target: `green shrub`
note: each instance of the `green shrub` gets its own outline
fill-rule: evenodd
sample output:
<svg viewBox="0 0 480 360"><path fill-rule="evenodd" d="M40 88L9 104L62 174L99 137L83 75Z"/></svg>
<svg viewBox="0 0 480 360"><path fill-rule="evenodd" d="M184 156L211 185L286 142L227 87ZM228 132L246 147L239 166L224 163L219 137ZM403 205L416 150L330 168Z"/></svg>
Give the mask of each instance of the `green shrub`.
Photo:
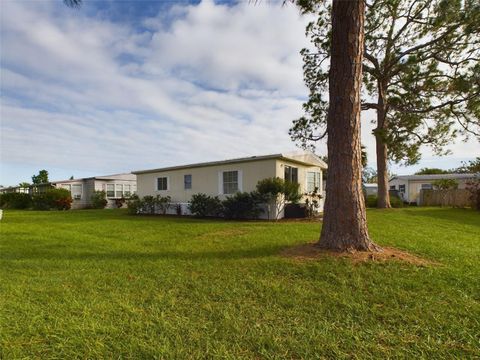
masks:
<svg viewBox="0 0 480 360"><path fill-rule="evenodd" d="M276 177L274 178L267 178L259 181L256 186L257 191L267 205L267 214L269 219L274 212L276 220L284 210L287 203L295 204L299 202L302 197L302 195L299 190L299 184Z"/></svg>
<svg viewBox="0 0 480 360"><path fill-rule="evenodd" d="M366 207L369 208L376 208L377 206L378 199L376 195L368 195L366 198Z"/></svg>
<svg viewBox="0 0 480 360"><path fill-rule="evenodd" d="M397 196L391 196L390 199L390 203L393 208L400 208L404 206L403 200Z"/></svg>
<svg viewBox="0 0 480 360"><path fill-rule="evenodd" d="M138 196L139 195L134 194L130 196L130 197L127 201L127 205L128 213L133 214L138 214L140 211L142 206L142 202Z"/></svg>
<svg viewBox="0 0 480 360"><path fill-rule="evenodd" d="M114 200L115 206L117 208L122 208L124 204L126 201L126 200L123 196L122 198L118 198Z"/></svg>
<svg viewBox="0 0 480 360"><path fill-rule="evenodd" d="M0 195L0 208L19 209L26 209L30 207L32 203L32 199L30 195L26 193L19 193L14 192L10 193L5 193Z"/></svg>
<svg viewBox="0 0 480 360"><path fill-rule="evenodd" d="M170 196L162 197L158 195L157 194L156 200L156 204L155 202L156 207L161 213L165 215L167 211L171 206L171 198Z"/></svg>
<svg viewBox="0 0 480 360"><path fill-rule="evenodd" d="M215 217L221 215L223 211L222 203L218 197L219 196L212 197L205 194L199 193L193 195L189 203L188 207L191 213L196 216L201 217L213 216Z"/></svg>
<svg viewBox="0 0 480 360"><path fill-rule="evenodd" d="M259 205L263 202L258 193L254 192L249 193L247 192L238 192L232 196L228 197L222 202L223 208L223 213L226 218L231 219L256 219L260 214L263 211Z"/></svg>
<svg viewBox="0 0 480 360"><path fill-rule="evenodd" d="M127 206L129 210L129 213L134 214L146 213L149 214L155 214L158 209L162 214L166 214L167 210L171 207L171 200L170 196L162 197L158 195L156 196L146 196L141 199L136 195L132 195L127 202Z"/></svg>
<svg viewBox="0 0 480 360"><path fill-rule="evenodd" d="M377 206L378 199L377 195L368 195L366 199L366 207L371 208L376 208ZM390 196L390 203L393 208L400 208L404 206L403 200L397 196Z"/></svg>
<svg viewBox="0 0 480 360"><path fill-rule="evenodd" d="M33 209L38 210L50 210L51 208L51 203L46 194L47 193L37 193L39 194L35 194L32 198L32 201Z"/></svg>
<svg viewBox="0 0 480 360"><path fill-rule="evenodd" d="M106 206L108 202L106 198L106 192L104 191L94 191L90 199L91 199L91 207L95 209L104 209Z"/></svg>
<svg viewBox="0 0 480 360"><path fill-rule="evenodd" d="M61 210L70 210L72 201L70 190L59 188L54 188L48 190L43 193L36 194L32 197L33 203L33 208L37 210L48 210L52 209Z"/></svg>
<svg viewBox="0 0 480 360"><path fill-rule="evenodd" d="M140 209L139 207L140 212L144 213L155 214L156 197L152 196L149 195L142 198L140 202Z"/></svg>

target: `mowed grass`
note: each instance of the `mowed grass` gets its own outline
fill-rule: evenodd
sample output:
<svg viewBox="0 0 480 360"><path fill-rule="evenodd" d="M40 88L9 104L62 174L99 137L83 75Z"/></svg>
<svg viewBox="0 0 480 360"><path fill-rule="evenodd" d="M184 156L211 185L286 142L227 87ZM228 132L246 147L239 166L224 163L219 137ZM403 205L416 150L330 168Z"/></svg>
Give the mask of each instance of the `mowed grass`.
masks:
<svg viewBox="0 0 480 360"><path fill-rule="evenodd" d="M403 249L439 263L435 266L421 267L393 261L385 263L353 263L347 259L329 257L305 262L281 257L279 253L283 248L317 240L321 224L294 222L233 222L184 218L146 217L129 216L122 210L97 210L59 212L7 211L0 223L0 359L74 359L127 358L189 359L214 358L225 359L406 358L410 359L475 358L480 357L480 214L471 210L432 208L408 208L385 211L371 210L368 215L371 236L379 244Z"/></svg>

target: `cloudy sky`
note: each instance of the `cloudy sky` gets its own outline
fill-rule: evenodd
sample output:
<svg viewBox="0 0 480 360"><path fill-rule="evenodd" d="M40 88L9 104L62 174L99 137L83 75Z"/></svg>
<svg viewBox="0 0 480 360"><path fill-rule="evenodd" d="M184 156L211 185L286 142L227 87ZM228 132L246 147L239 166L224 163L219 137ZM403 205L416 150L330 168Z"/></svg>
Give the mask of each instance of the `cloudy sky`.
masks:
<svg viewBox="0 0 480 360"><path fill-rule="evenodd" d="M66 8L61 1L31 1L1 0L1 169L0 185L13 185L27 180L40 169L48 169L51 179L100 175L171 165L297 150L287 134L291 121L302 114L301 106L307 95L302 78L302 61L298 51L308 45L303 32L307 21L294 7L267 1L254 5L246 1L230 4L208 0L197 3L163 1L86 1L80 9ZM395 173L409 173L423 166L451 168L478 155L478 142L459 142L451 146L454 155L438 158L425 149L422 162L414 167L391 166ZM362 138L369 152L369 162L375 166L374 143L367 114L364 120ZM317 153L324 154L326 146L319 144Z"/></svg>

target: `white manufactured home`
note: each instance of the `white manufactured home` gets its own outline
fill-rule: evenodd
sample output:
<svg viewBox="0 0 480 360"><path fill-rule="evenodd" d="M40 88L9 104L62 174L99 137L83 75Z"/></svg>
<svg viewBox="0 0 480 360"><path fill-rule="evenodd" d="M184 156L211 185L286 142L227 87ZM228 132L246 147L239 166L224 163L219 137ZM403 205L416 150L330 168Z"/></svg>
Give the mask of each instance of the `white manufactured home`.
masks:
<svg viewBox="0 0 480 360"><path fill-rule="evenodd" d="M132 172L112 175L73 179L58 181L52 181L47 183L35 185L30 185L27 187L14 186L16 187L1 188L0 193L14 192L27 193L32 195L36 193L41 193L52 188L64 188L71 192L72 202L72 209L79 209L91 207L91 197L95 191L105 191L107 203L106 208L115 208L117 199L127 198L136 193L136 177Z"/></svg>
<svg viewBox="0 0 480 360"><path fill-rule="evenodd" d="M287 154L274 154L200 163L147 170L134 171L133 174L137 175L137 194L141 197L149 195L170 196L173 203L180 204L183 213L188 214L188 204L193 194L202 193L212 196L218 196L221 200L238 192L249 192L255 190L258 182L263 179L277 177L294 182L299 183L301 193L311 193L315 188L323 189L323 178L322 171L327 168L326 163L313 153L309 152ZM323 199L318 210L323 211Z"/></svg>
<svg viewBox="0 0 480 360"><path fill-rule="evenodd" d="M400 197L406 202L419 204L420 200L420 190L431 190L435 181L445 179L452 179L458 181L458 189L465 189L467 185L467 182L473 180L479 174L433 174L431 175L413 175L395 176L391 179L389 181L390 190L394 190L398 191Z"/></svg>
<svg viewBox="0 0 480 360"><path fill-rule="evenodd" d="M88 208L91 204L91 197L95 191L105 191L107 203L106 208L116 208L116 200L128 198L132 195L136 193L136 176L131 173L123 173L121 174L117 174L104 176L100 176L51 182L50 184L55 187L70 190L73 200L72 205L72 209Z"/></svg>

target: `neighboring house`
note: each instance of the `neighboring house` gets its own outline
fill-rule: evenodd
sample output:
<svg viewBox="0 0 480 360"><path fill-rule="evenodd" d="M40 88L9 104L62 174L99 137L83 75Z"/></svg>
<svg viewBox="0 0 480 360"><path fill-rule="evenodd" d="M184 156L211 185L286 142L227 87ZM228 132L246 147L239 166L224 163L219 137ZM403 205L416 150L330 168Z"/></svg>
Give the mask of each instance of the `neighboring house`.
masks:
<svg viewBox="0 0 480 360"><path fill-rule="evenodd" d="M427 190L429 189L433 189L433 183L438 180L445 179L453 179L457 181L459 189L465 189L468 181L473 179L479 174L436 174L432 175L416 175L394 176L389 182L390 190L396 190L404 201L411 203L415 203L419 204L420 196L420 191L423 189Z"/></svg>
<svg viewBox="0 0 480 360"><path fill-rule="evenodd" d="M366 196L375 195L377 195L378 191L378 185L375 183L364 183L363 186Z"/></svg>
<svg viewBox="0 0 480 360"><path fill-rule="evenodd" d="M301 193L313 192L314 188L323 189L323 180L322 171L328 167L320 158L310 152L288 154L276 154L194 164L168 167L150 170L134 171L137 176L138 195L142 197L149 195L170 196L173 203L180 204L182 208L182 213L188 214L188 204L193 194L202 193L212 196L218 196L221 200L237 192L249 192L255 190L258 182L263 179L277 177L299 183ZM319 210L323 210L323 198Z"/></svg>
<svg viewBox="0 0 480 360"><path fill-rule="evenodd" d="M16 187L12 187L1 189L2 192L20 192L33 194L43 192L51 188L64 188L71 192L72 198L72 209L88 208L91 204L91 197L94 191L105 191L107 198L107 208L112 208L116 207L115 202L116 199L127 198L132 194L136 193L136 175L129 173L101 176L59 181L53 181L45 184L33 185L27 188Z"/></svg>

